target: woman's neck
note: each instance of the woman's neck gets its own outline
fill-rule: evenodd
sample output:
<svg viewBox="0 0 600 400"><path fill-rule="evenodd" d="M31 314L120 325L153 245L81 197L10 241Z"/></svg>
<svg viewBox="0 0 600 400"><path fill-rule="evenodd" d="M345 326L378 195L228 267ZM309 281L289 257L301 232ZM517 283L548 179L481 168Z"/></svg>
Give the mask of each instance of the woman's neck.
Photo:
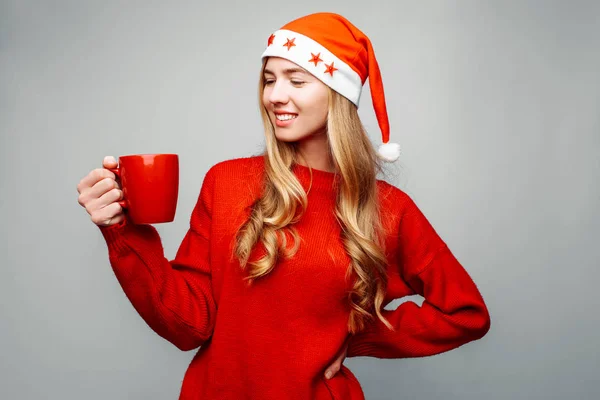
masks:
<svg viewBox="0 0 600 400"><path fill-rule="evenodd" d="M335 172L335 170L329 148L327 136L324 132L323 134L315 134L297 143L297 163L303 166L326 172Z"/></svg>

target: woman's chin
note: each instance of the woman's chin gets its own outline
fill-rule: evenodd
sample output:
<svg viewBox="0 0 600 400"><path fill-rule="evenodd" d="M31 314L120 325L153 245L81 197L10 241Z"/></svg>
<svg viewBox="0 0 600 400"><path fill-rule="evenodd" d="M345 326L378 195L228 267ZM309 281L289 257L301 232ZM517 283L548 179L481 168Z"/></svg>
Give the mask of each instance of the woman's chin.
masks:
<svg viewBox="0 0 600 400"><path fill-rule="evenodd" d="M277 128L276 127L275 133L276 139L280 141L289 143L298 141L298 140L302 138L297 136L299 135L294 135L288 134L284 132L277 132Z"/></svg>

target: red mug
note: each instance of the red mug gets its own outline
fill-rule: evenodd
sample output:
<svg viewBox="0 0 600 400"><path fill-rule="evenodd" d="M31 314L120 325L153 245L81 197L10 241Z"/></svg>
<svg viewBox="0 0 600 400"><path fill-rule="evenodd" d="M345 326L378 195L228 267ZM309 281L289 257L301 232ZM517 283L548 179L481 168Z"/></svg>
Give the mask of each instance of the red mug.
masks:
<svg viewBox="0 0 600 400"><path fill-rule="evenodd" d="M123 200L119 202L126 216L135 224L147 224L172 222L175 216L178 196L179 176L178 154L137 154L120 156L118 161L119 165L117 168L108 168L120 181L123 194Z"/></svg>

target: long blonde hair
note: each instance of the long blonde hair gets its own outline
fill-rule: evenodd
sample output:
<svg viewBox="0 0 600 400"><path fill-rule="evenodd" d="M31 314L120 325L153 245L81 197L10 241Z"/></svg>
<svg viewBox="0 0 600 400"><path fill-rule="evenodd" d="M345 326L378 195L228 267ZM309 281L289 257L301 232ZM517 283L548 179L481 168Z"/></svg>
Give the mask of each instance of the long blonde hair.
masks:
<svg viewBox="0 0 600 400"><path fill-rule="evenodd" d="M348 275L354 274L356 278L348 297L351 310L348 325L349 332L356 333L364 329L367 321L372 321L375 315L389 328L394 329L381 313L387 282L385 249L382 234L376 177L381 168L380 162L361 122L355 105L338 93L329 88L329 102L326 128L332 161L341 178L337 195L335 214L341 229L341 239L351 262L348 269ZM264 87L263 73L266 63L265 58L259 80L259 102L266 138L266 149L263 154L265 162L265 175L263 193L252 206L249 218L238 230L234 252L243 270L247 270L246 279L251 281L263 277L272 271L280 257L291 258L297 251L301 242L293 224L300 220L307 206L307 194L291 169L299 156L295 144L277 140L272 123L262 102ZM257 260L249 260L252 249L260 240L266 251L263 257ZM287 246L290 238L294 241L292 246Z"/></svg>

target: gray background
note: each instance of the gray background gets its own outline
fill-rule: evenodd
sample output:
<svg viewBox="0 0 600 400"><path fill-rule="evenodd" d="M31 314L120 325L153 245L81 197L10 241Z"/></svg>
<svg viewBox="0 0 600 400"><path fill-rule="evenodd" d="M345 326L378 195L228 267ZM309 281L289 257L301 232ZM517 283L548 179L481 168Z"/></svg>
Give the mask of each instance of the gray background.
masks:
<svg viewBox="0 0 600 400"><path fill-rule="evenodd" d="M111 271L103 237L77 202L76 183L108 155L171 152L180 154L180 194L175 222L157 225L168 259L173 257L185 231L206 170L217 161L259 153L264 141L256 99L260 57L270 33L292 19L315 11L334 11L346 16L371 37L382 70L393 139L403 145L401 160L389 171L388 180L411 195L477 283L489 307L493 328L483 339L447 353L420 359L383 360L372 358L347 359L345 364L357 374L368 399L597 399L599 303L595 287L599 282L600 128L600 1L396 1L376 2L309 0L298 2L251 1L188 2L104 1L2 1L0 11L0 233L0 399L175 399L193 352L181 352L150 330L128 302ZM367 86L359 110L375 144L381 141Z"/></svg>

